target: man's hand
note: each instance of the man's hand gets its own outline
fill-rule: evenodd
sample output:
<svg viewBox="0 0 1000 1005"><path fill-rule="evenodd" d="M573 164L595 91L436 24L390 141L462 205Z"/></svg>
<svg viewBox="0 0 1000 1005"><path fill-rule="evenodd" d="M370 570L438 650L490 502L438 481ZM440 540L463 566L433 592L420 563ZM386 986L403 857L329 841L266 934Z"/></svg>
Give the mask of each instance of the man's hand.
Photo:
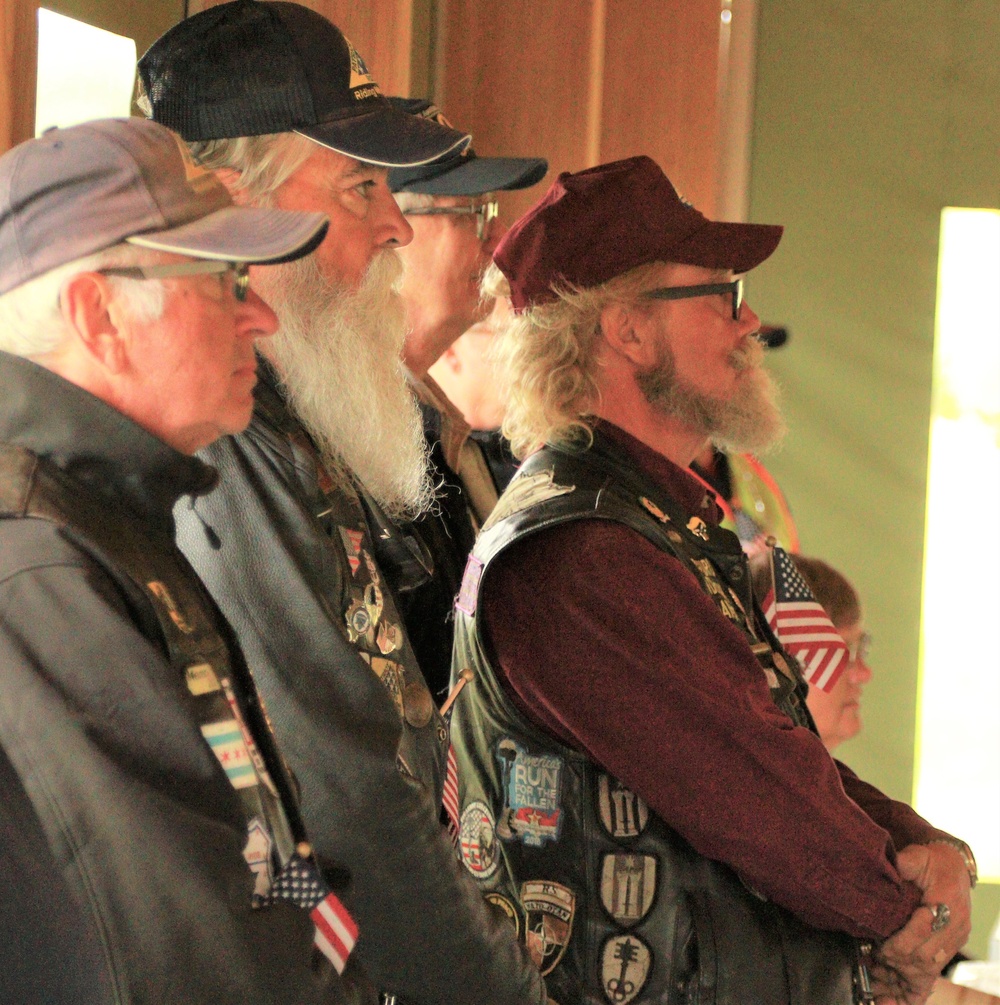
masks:
<svg viewBox="0 0 1000 1005"><path fill-rule="evenodd" d="M964 860L958 850L947 844L910 845L897 854L897 868L902 878L914 882L923 893L923 902L905 926L884 942L873 961L871 977L878 1005L922 1005L932 992L935 980L948 960L965 944L971 929L971 910L969 877ZM935 930L935 910L940 905L947 905L948 922Z"/></svg>

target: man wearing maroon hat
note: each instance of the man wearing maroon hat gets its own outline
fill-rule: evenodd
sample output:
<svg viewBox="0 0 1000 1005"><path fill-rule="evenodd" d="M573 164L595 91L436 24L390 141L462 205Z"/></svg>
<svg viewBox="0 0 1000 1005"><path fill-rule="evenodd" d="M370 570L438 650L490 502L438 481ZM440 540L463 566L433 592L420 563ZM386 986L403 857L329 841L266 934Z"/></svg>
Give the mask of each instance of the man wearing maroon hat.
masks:
<svg viewBox="0 0 1000 1005"><path fill-rule="evenodd" d="M452 735L459 757L462 858L487 898L508 908L558 1002L850 1003L870 976L880 1002L925 1001L935 974L968 935L973 858L964 844L878 792L828 756L805 709L805 686L753 603L745 559L735 535L718 527L719 509L686 467L710 438L737 450L762 450L781 436L782 424L754 335L760 320L742 300L742 274L767 258L779 243L781 227L711 222L682 200L653 161L640 157L561 177L498 246L487 288L510 298L515 311L498 337L507 411L505 430L525 462L480 534L457 603L455 668L472 667L475 677L456 704Z"/></svg>

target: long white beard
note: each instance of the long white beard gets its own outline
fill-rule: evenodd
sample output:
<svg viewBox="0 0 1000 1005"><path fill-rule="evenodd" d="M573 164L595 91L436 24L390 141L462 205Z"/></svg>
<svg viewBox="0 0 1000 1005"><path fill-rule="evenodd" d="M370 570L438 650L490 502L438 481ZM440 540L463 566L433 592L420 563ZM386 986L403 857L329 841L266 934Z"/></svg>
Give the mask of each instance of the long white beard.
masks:
<svg viewBox="0 0 1000 1005"><path fill-rule="evenodd" d="M427 509L433 498L420 412L405 376L400 357L405 334L403 305L397 290L402 267L394 251L382 251L373 260L360 287L354 291L335 287L321 273L312 255L296 261L258 270L254 285L279 316L279 332L261 347L278 369L291 408L318 445L327 464L358 479L392 519L410 519Z"/></svg>
<svg viewBox="0 0 1000 1005"><path fill-rule="evenodd" d="M659 361L648 371L636 378L648 401L664 414L681 420L694 430L703 434L723 451L762 453L775 446L785 434L786 427L777 403L779 389L762 364L764 348L754 339L748 339L744 345L730 353L730 364L743 375L734 393L729 398L716 398L708 395L677 377L673 355L665 340L661 343Z"/></svg>

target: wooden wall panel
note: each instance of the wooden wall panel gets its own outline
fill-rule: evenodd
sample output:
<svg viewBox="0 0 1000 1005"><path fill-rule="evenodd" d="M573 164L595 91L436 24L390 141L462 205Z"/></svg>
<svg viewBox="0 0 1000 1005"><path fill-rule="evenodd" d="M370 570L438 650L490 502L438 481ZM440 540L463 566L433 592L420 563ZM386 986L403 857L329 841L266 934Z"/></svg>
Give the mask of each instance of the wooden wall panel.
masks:
<svg viewBox="0 0 1000 1005"><path fill-rule="evenodd" d="M685 197L709 217L715 210L717 158L717 123L716 102L720 17L719 0L655 0L640 5L631 0L607 0L600 155L603 162L644 153L657 161Z"/></svg>
<svg viewBox="0 0 1000 1005"><path fill-rule="evenodd" d="M525 192L505 193L500 204L508 222L534 203L558 172L588 167L588 134L591 113L588 84L594 54L594 1L569 0L556 4L540 4L533 0L498 0L486 5L477 0L448 0L439 4L440 54L436 100L455 125L473 133L475 150L483 155L546 156L551 170L543 183Z"/></svg>
<svg viewBox="0 0 1000 1005"><path fill-rule="evenodd" d="M438 0L437 100L455 124L472 132L479 153L546 156L550 162L549 182L559 173L645 152L659 162L688 198L709 215L714 211L717 169L717 123L716 98L720 24L718 0L653 0L640 6L633 0L565 0L541 5L534 0L499 0L486 6L479 0ZM505 219L525 210L544 190L544 184L527 192L503 196Z"/></svg>
<svg viewBox="0 0 1000 1005"><path fill-rule="evenodd" d="M4 0L0 7L0 154L34 135L37 50L37 0Z"/></svg>
<svg viewBox="0 0 1000 1005"><path fill-rule="evenodd" d="M410 86L411 32L413 0L379 0L365 3L360 0L295 0L321 14L337 26L352 43L365 61L372 75L386 95L408 95ZM193 14L225 0L189 0L189 13Z"/></svg>

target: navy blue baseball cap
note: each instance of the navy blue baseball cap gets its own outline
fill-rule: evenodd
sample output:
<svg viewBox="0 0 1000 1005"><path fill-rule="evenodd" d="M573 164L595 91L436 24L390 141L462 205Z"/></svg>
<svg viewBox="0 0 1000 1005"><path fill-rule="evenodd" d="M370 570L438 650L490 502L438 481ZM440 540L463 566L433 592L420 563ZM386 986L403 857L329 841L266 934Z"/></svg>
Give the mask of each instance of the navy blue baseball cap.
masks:
<svg viewBox="0 0 1000 1005"><path fill-rule="evenodd" d="M430 119L409 115L388 101L350 41L326 18L303 5L279 0L235 0L209 8L182 21L161 36L139 60L138 69L153 119L177 131L189 142L294 131L348 157L386 167L412 167L464 150L472 137Z"/></svg>
<svg viewBox="0 0 1000 1005"><path fill-rule="evenodd" d="M389 187L394 192L410 192L433 195L452 196L474 196L496 191L524 189L542 180L548 169L547 160L539 158L479 157L470 146L462 150L457 149L434 161L422 165L391 169L389 175ZM433 121L446 128L453 128L451 124L434 104L424 99L390 97L389 101L397 108L415 117Z"/></svg>

